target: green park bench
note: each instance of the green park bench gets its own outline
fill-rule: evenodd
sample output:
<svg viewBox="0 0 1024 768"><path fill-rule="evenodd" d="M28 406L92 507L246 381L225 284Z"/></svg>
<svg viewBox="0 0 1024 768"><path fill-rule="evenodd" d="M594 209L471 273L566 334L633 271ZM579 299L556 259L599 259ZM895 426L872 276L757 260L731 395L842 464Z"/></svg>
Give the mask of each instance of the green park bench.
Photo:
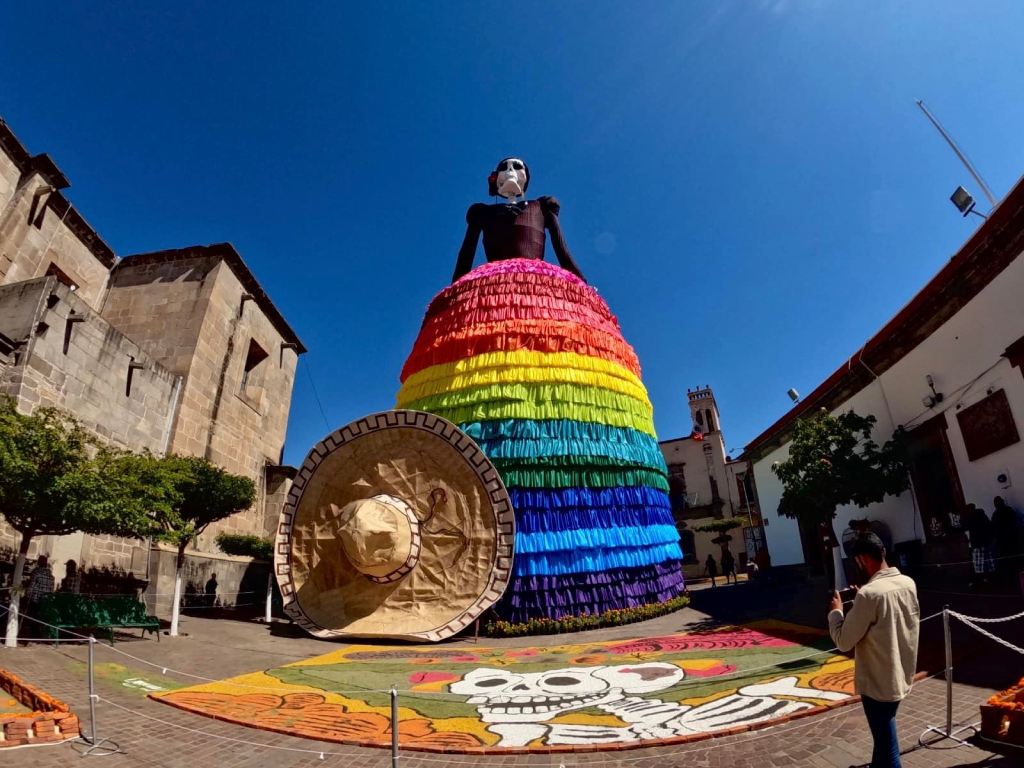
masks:
<svg viewBox="0 0 1024 768"><path fill-rule="evenodd" d="M68 593L53 593L43 597L39 605L39 619L51 625L48 629L50 638L57 640L60 629L107 629L113 646L115 628L141 628L141 637L148 631L155 633L159 642L159 620L154 616L147 615L145 605L134 597L129 595L91 596Z"/></svg>

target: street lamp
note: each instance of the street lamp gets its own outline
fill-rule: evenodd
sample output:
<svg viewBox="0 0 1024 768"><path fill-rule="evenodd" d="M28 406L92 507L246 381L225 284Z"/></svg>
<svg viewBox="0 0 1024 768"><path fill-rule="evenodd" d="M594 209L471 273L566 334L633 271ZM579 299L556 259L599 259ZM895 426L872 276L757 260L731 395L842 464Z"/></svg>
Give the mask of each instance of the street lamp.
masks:
<svg viewBox="0 0 1024 768"><path fill-rule="evenodd" d="M950 198L951 201L964 217L972 213L984 219L988 219L985 215L976 210L976 201L962 186L958 186Z"/></svg>

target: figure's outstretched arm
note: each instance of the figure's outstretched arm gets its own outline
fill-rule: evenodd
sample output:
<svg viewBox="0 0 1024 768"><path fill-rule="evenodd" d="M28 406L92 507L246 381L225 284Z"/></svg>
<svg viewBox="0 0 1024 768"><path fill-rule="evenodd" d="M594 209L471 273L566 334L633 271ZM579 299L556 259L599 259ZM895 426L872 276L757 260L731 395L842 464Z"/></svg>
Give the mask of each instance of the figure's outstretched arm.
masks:
<svg viewBox="0 0 1024 768"><path fill-rule="evenodd" d="M452 280L454 282L469 272L472 268L478 241L482 228L480 204L473 204L467 211L467 230L459 252Z"/></svg>
<svg viewBox="0 0 1024 768"><path fill-rule="evenodd" d="M558 216L560 209L560 204L554 197L539 197L537 201L541 204L545 225L550 235L552 246L560 266L578 276L586 282L586 279L570 253L560 226Z"/></svg>

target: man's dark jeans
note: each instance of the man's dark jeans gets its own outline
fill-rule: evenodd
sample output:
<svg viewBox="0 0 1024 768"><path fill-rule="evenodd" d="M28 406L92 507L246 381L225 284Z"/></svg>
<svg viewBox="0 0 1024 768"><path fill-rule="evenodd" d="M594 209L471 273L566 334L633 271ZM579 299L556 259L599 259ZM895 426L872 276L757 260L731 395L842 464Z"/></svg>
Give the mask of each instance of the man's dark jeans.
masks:
<svg viewBox="0 0 1024 768"><path fill-rule="evenodd" d="M898 743L895 719L900 701L889 702L875 700L862 695L862 703L874 743L870 768L901 768L900 752Z"/></svg>

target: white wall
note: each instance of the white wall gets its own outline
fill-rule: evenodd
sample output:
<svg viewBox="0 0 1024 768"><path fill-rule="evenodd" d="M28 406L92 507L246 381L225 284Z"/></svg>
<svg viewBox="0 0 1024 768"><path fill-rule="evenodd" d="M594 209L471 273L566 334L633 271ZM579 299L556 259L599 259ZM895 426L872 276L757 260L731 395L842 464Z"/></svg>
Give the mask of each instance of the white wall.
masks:
<svg viewBox="0 0 1024 768"><path fill-rule="evenodd" d="M1000 494L1016 509L1024 508L1024 440L972 462L968 460L956 413L985 397L989 388L1004 389L1019 433L1024 437L1024 374L1001 356L1005 349L1024 335L1024 258L1019 257L962 309L878 379L832 412L839 413L852 409L861 415L873 414L877 419L874 437L879 444L890 438L897 424L910 429L942 412L946 415L948 437L966 500L977 504L991 514L993 497ZM784 565L804 562L796 523L776 514L783 487L769 469L772 463L788 457L788 443L757 461L754 470L762 513L769 522L766 537L773 564ZM836 530L841 534L852 517L869 517L889 523L895 542L925 538L920 518L916 513L910 492L868 508L844 507L837 511ZM930 393L925 378L931 374L937 390L946 396L938 407L927 410L921 400ZM995 477L1003 471L1010 475L1012 487L1002 488Z"/></svg>

